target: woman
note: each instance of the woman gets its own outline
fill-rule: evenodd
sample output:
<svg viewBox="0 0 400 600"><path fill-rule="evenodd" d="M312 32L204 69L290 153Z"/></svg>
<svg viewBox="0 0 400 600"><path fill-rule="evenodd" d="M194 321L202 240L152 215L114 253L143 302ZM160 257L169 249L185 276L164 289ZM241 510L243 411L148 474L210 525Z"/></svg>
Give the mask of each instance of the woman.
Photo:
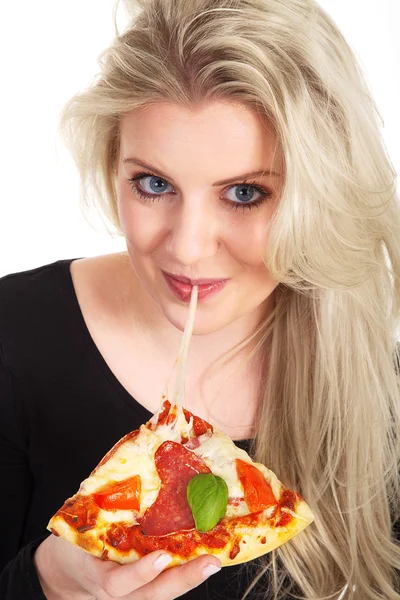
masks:
<svg viewBox="0 0 400 600"><path fill-rule="evenodd" d="M1 409L2 505L3 524L1 598L131 600L186 598L334 598L364 600L399 597L400 552L393 526L399 515L399 373L396 350L400 312L400 213L394 172L380 134L376 108L352 52L330 17L312 0L140 0L126 3L132 18L129 26L101 56L101 73L90 88L70 99L62 116L63 131L81 174L85 199L92 192L101 209L127 241L127 253L76 260L69 259L3 278L0 283ZM123 567L93 557L46 531L47 521L120 437L139 426L157 409L175 357L186 318L190 289L199 282L200 298L190 352L186 388L186 408L217 425L306 499L316 517L314 523L284 546L255 562L219 570L219 559L208 554L165 573L160 551Z"/></svg>

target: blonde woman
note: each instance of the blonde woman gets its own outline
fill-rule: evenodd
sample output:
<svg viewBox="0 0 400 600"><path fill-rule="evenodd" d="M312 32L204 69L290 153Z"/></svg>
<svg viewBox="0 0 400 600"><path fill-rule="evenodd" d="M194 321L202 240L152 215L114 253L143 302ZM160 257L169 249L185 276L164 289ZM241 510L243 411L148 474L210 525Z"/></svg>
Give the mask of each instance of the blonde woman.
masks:
<svg viewBox="0 0 400 600"><path fill-rule="evenodd" d="M400 399L397 345L400 311L400 211L395 174L381 138L379 115L351 50L333 22L314 0L140 0L126 3L132 20L100 58L100 73L91 87L70 99L62 115L62 129L81 175L85 201L93 200L126 240L127 252L93 258L67 259L0 280L0 385L2 558L1 599L12 600L208 599L399 599L400 550L393 526L399 516ZM128 566L99 560L45 531L50 517L119 438L145 421L159 407L160 395L169 376L185 322L191 285L199 283L200 297L189 358L186 397L188 409L220 427L257 460L268 465L287 486L300 492L315 514L315 523L288 543L260 560L219 570L219 560L210 554L162 573L167 560L159 550Z"/></svg>

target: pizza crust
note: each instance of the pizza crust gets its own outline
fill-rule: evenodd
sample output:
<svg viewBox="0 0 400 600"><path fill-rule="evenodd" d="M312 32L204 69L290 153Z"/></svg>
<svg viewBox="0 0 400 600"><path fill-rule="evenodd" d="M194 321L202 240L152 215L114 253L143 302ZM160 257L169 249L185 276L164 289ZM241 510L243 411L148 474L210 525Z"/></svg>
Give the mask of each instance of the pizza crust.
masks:
<svg viewBox="0 0 400 600"><path fill-rule="evenodd" d="M182 564L203 554L213 554L221 560L222 566L229 566L249 561L259 557L281 546L308 526L314 519L312 512L304 501L300 500L293 515L293 519L284 527L271 527L269 523L269 514L267 510L260 514L260 522L255 526L250 526L239 521L232 529L232 537L224 548L212 548L198 545L189 556L180 556L166 549L173 557L173 561L166 567L169 568ZM50 521L48 527L52 532L96 557L124 564L131 563L142 557L135 549L122 553L111 546L106 540L106 528L98 530L94 529L79 533L65 521L61 515L55 515ZM234 523L237 519L222 519L230 530L229 524Z"/></svg>

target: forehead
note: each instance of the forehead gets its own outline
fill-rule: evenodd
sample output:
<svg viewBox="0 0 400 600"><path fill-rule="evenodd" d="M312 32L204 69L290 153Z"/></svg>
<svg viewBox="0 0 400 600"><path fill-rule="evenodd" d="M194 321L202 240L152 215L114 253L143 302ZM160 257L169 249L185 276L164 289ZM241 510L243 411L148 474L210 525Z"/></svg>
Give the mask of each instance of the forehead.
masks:
<svg viewBox="0 0 400 600"><path fill-rule="evenodd" d="M121 119L120 134L120 152L122 160L132 155L156 164L168 172L178 160L180 168L204 169L220 174L222 168L227 175L236 167L242 171L274 167L276 171L282 166L276 138L268 124L267 120L254 110L237 103L219 101L208 103L190 110L172 103L160 103L147 106L125 114Z"/></svg>

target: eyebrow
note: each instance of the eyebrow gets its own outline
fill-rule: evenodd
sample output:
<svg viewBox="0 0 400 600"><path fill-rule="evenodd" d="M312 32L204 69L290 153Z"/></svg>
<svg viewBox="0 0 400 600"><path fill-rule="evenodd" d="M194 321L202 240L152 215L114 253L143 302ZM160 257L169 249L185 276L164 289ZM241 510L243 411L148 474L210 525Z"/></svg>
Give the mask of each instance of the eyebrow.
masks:
<svg viewBox="0 0 400 600"><path fill-rule="evenodd" d="M260 171L254 171L239 175L225 180L219 181L214 183L213 186L219 186L227 184L236 181L240 179L245 179L250 177L263 176L273 176L278 177L283 174L272 171L268 171L268 168ZM162 177L168 180L172 180L169 176L151 165L146 163L138 158L130 157L122 160L123 163L131 163L136 164L142 167L157 173Z"/></svg>

